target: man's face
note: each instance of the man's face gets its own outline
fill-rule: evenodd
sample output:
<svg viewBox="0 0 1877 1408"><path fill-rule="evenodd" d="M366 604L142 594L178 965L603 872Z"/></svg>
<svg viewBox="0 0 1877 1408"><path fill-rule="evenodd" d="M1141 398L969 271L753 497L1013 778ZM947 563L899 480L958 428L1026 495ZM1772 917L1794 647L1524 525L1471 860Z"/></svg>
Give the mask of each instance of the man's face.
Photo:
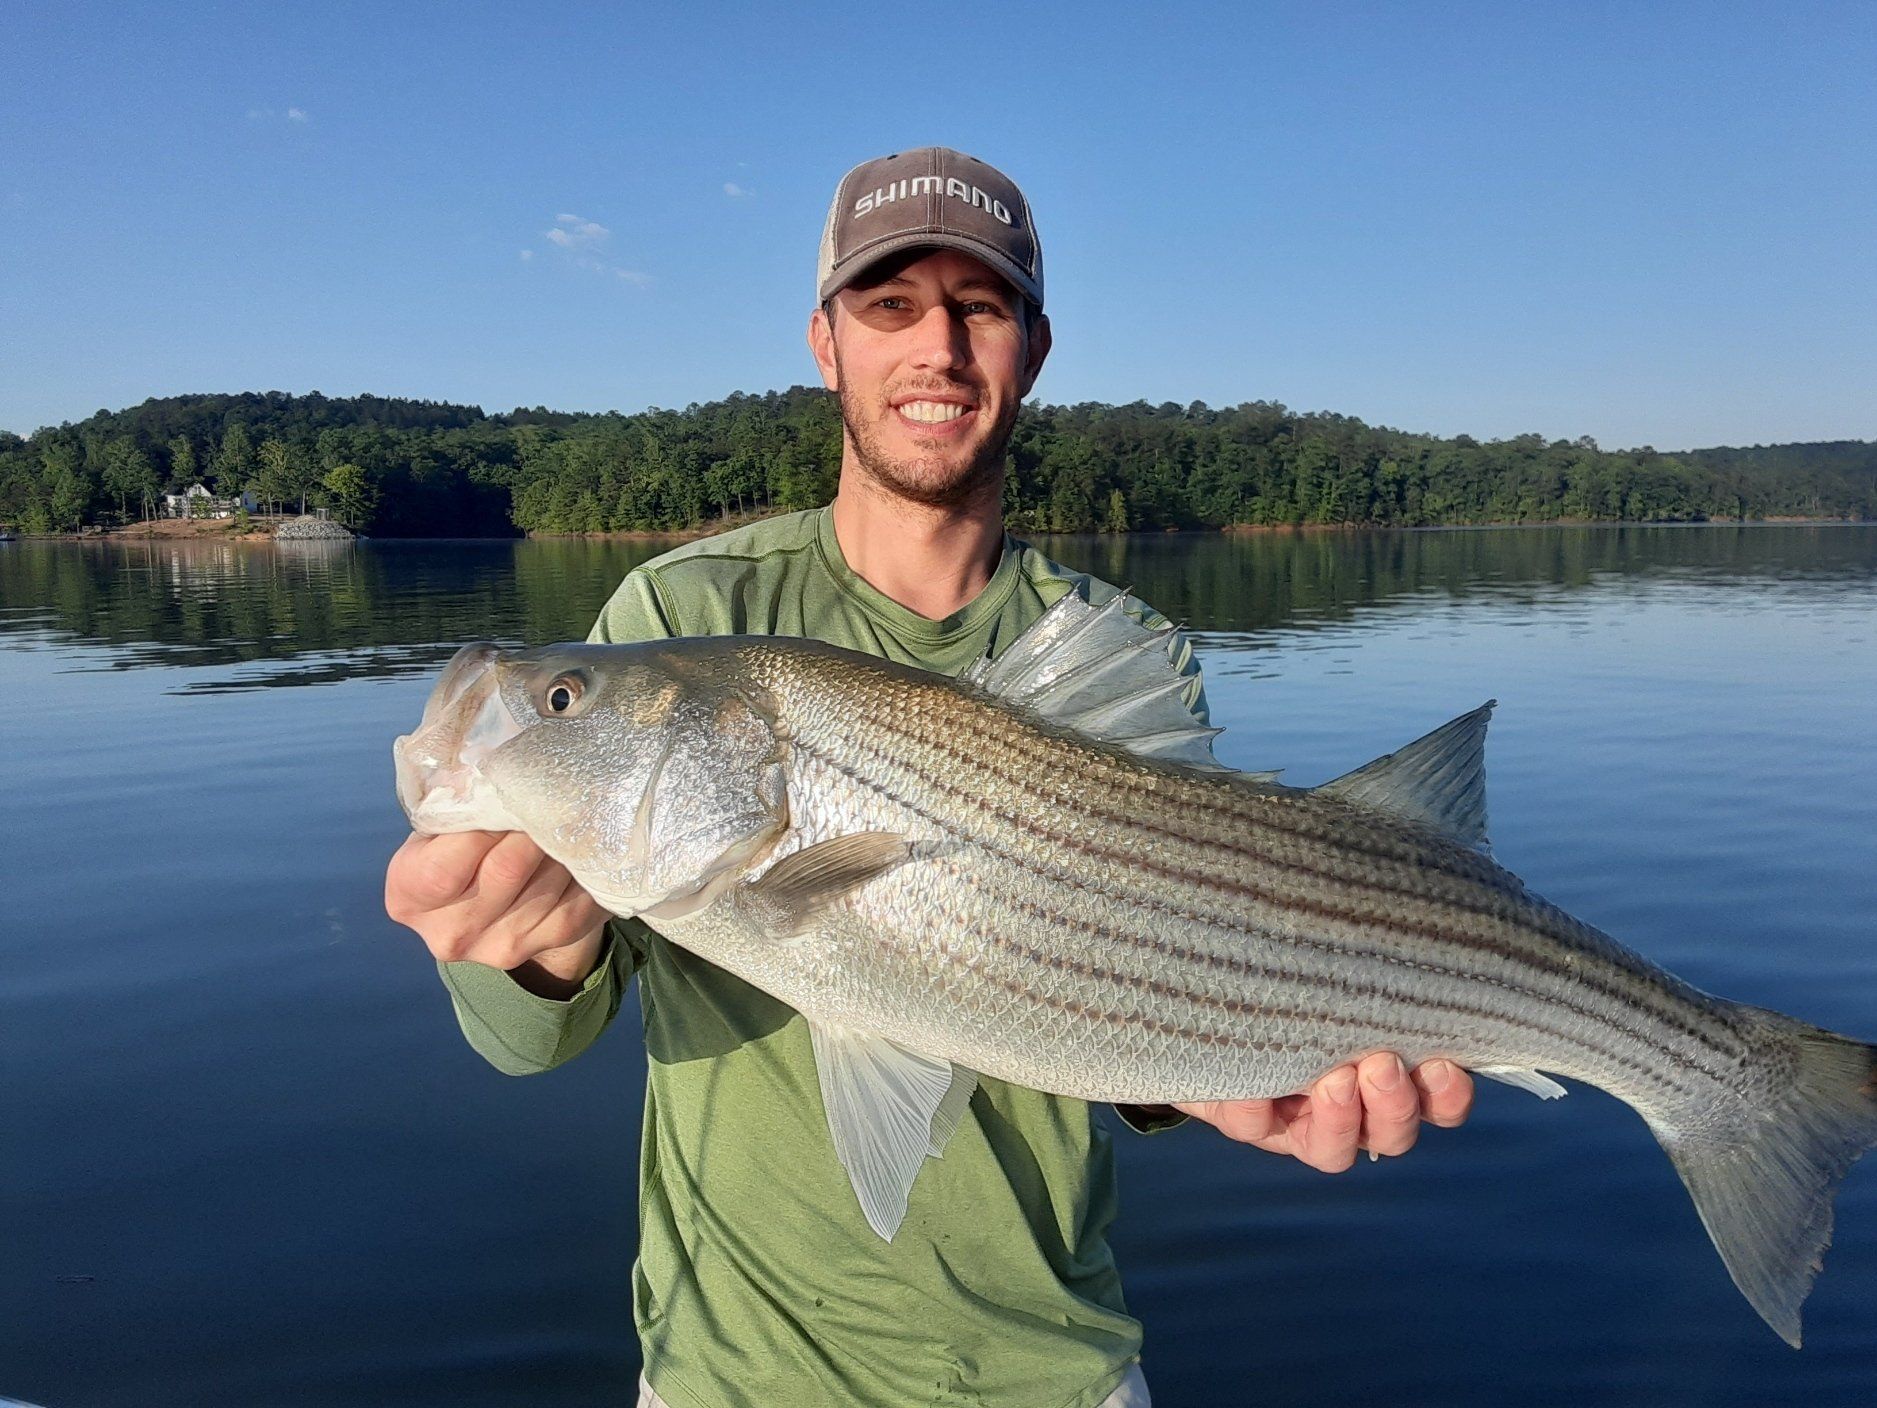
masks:
<svg viewBox="0 0 1877 1408"><path fill-rule="evenodd" d="M1027 331L1021 297L1001 276L972 257L952 250L928 250L882 261L835 298L832 323L821 309L811 319L808 338L826 384L839 395L847 438L863 472L902 497L935 507L957 507L996 491L1014 421L1051 345L1047 320L1039 316Z"/></svg>

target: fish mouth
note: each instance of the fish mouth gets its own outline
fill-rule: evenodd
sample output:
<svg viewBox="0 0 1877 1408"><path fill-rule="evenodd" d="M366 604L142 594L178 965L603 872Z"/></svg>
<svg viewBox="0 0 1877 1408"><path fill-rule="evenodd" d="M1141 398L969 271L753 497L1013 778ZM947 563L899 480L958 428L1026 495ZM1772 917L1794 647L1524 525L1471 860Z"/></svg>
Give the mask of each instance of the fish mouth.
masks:
<svg viewBox="0 0 1877 1408"><path fill-rule="evenodd" d="M503 700L496 668L502 652L490 643L464 646L451 660L432 692L417 730L394 741L397 794L414 830L425 835L476 829L514 829L514 824L481 771L482 762L525 728Z"/></svg>

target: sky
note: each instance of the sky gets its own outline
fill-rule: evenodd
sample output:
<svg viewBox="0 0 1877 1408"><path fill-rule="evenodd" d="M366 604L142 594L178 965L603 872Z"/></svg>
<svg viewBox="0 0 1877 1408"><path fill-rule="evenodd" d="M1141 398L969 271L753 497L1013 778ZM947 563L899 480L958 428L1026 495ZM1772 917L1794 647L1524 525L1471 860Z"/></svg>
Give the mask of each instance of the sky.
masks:
<svg viewBox="0 0 1877 1408"><path fill-rule="evenodd" d="M1034 394L1045 402L1275 402L1438 435L1594 437L1607 449L1877 438L1877 11L1866 3L1021 5L237 4L101 5L14 0L0 9L0 422L17 434L162 395L271 389L627 412L815 382L804 341L820 229L837 179L855 162L913 145L947 144L990 161L1020 183L1037 214L1056 346Z"/></svg>

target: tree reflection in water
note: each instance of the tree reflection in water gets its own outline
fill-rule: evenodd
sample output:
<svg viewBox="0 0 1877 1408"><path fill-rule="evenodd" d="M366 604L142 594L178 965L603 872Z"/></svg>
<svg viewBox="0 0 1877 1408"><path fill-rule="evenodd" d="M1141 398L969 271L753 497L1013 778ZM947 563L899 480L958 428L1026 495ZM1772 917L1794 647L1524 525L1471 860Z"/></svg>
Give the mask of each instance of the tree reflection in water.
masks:
<svg viewBox="0 0 1877 1408"><path fill-rule="evenodd" d="M93 667L231 666L227 674L183 685L188 692L240 690L428 672L469 639L528 645L580 638L623 574L669 548L667 541L546 539L525 541L384 541L237 545L187 542L19 542L0 548L0 646L31 649L36 640L99 647ZM1341 623L1362 612L1444 600L1490 598L1538 610L1584 590L1638 595L1672 585L1763 580L1768 590L1789 593L1869 574L1877 548L1877 533L1858 525L1574 528L1147 534L1039 538L1036 545L1061 561L1121 584L1223 648L1255 646L1257 633Z"/></svg>

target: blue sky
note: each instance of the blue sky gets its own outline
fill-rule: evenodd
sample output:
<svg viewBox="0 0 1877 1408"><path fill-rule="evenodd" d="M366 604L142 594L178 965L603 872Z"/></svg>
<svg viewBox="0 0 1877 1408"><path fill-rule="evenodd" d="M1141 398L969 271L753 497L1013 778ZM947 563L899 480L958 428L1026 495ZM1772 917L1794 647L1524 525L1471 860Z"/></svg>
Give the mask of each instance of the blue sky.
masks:
<svg viewBox="0 0 1877 1408"><path fill-rule="evenodd" d="M853 162L905 146L942 142L985 157L1025 186L1043 239L1056 348L1036 393L1049 401L1271 400L1439 434L1579 436L1663 448L1877 435L1877 4L827 6L191 4L161 6L16 3L0 13L0 425L20 433L160 394L281 388L591 410L674 406L815 379L802 343L819 229L836 179Z"/></svg>

